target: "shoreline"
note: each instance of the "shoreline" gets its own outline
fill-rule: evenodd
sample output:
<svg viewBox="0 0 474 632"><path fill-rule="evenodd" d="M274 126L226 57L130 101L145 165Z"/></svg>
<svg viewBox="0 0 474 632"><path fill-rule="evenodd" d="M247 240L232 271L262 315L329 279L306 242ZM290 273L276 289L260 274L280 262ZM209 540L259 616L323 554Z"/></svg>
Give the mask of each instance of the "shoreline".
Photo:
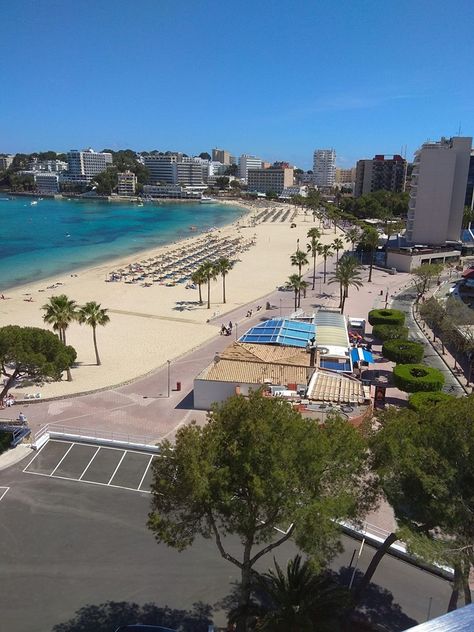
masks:
<svg viewBox="0 0 474 632"><path fill-rule="evenodd" d="M41 307L53 295L64 293L79 304L94 300L107 309L111 320L107 327L98 327L97 336L102 365L96 367L91 328L72 323L67 332L67 342L77 350L78 360L72 370L73 382L53 382L40 386L19 387L11 391L19 401L25 394L40 393L39 402L42 398L61 399L94 391L104 391L125 383L130 383L157 370L171 360L185 355L214 337L228 314L269 294L294 272L289 260L298 240L305 244L307 230L315 225L310 218L287 203L239 203L244 215L232 223L207 233L196 233L172 243L111 259L92 267L86 267L76 274L66 273L13 288L5 294L10 300L0 300L0 326L12 324L50 329L43 323ZM169 287L162 283L127 283L123 281L105 282L112 270L137 262L147 265L145 260L175 251L175 255L186 256L204 247L211 255L215 250L214 244L232 248L237 239L245 248L232 257L238 261L226 278L227 303L222 302L222 279L211 282L211 309L207 309L207 288L202 286L203 304L198 303L198 289L186 288L184 283ZM255 213L265 215L255 226L247 220ZM321 240L328 243L334 239L334 233L329 229ZM206 234L214 237L212 244L206 244ZM236 206L235 202L227 201L229 205ZM290 230L290 223L298 224Z"/></svg>
<svg viewBox="0 0 474 632"><path fill-rule="evenodd" d="M18 291L40 283L52 283L56 277L67 275L74 273L81 274L110 264L110 266L128 264L132 259L161 254L158 250L165 252L169 248L182 242L184 243L189 242L206 234L211 234L228 228L241 222L244 218L252 213L254 209L248 207L241 201L231 201L223 200L215 203L217 203L223 206L229 206L241 208L243 212L240 217L220 226L208 228L203 228L177 238L172 241L158 244L152 247L134 250L133 252L105 258L94 263L88 263L63 269L54 274L34 279L13 285L0 286L0 292L6 293ZM90 202L92 200L83 198L77 198L78 201ZM106 203L106 199L95 200ZM180 202L180 200L173 200L173 202ZM39 197L36 193L33 197ZM53 199L54 195L49 197Z"/></svg>

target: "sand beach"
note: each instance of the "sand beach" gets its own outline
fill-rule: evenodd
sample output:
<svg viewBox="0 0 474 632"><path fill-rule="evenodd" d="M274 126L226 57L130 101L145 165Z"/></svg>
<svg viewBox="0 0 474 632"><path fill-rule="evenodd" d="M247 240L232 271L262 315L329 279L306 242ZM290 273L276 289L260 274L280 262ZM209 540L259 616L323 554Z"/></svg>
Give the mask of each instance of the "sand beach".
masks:
<svg viewBox="0 0 474 632"><path fill-rule="evenodd" d="M297 269L290 265L290 255L296 251L298 238L301 250L306 249L307 231L317 225L309 212L296 211L293 205L265 201L241 204L247 213L239 220L225 227L206 233L193 234L181 241L88 268L11 289L4 293L5 299L0 301L0 327L10 324L44 327L41 307L51 296L63 293L80 304L94 300L109 310L110 324L97 330L98 344L102 365L96 367L91 328L72 323L67 332L67 342L76 348L78 356L77 364L72 371L73 381L50 382L41 387L16 388L11 391L20 400L27 394L40 393L41 398L66 396L114 386L144 375L197 347L219 333L221 321L226 324L226 313L254 301L256 307L264 296L286 281ZM211 282L211 308L207 309L207 286L202 286L203 304L199 306L197 289L187 288L187 281L169 285L183 276L185 267L216 253L238 260L226 278L226 305L222 301L222 279ZM327 228L320 241L330 244L336 236L333 228Z"/></svg>

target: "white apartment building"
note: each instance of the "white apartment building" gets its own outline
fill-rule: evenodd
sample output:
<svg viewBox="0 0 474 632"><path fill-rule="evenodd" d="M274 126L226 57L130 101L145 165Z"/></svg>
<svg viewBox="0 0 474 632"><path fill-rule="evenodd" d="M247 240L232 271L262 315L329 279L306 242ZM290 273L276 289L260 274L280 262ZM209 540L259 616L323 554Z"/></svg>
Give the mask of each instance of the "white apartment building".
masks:
<svg viewBox="0 0 474 632"><path fill-rule="evenodd" d="M406 235L408 244L443 245L448 241L459 241L460 237L472 141L472 137L455 137L447 139L443 137L439 142L426 142L415 154L411 183Z"/></svg>
<svg viewBox="0 0 474 632"><path fill-rule="evenodd" d="M313 156L313 170L314 184L318 187L333 187L335 183L336 167L336 153L334 149L315 149Z"/></svg>
<svg viewBox="0 0 474 632"><path fill-rule="evenodd" d="M11 165L13 161L14 157L14 155L4 154L5 155L0 155L0 171L8 169Z"/></svg>
<svg viewBox="0 0 474 632"><path fill-rule="evenodd" d="M106 170L107 166L112 165L112 154L107 152L96 152L91 148L82 151L72 150L67 154L68 164L68 168L67 179L90 182L94 176Z"/></svg>
<svg viewBox="0 0 474 632"><path fill-rule="evenodd" d="M187 186L203 185L203 168L202 159L186 157L176 154L170 155L153 155L144 157L144 163L150 174L150 184L157 184L161 183L172 184L181 184ZM207 160L205 167L207 172Z"/></svg>
<svg viewBox="0 0 474 632"><path fill-rule="evenodd" d="M239 157L239 177L247 182L248 174L249 169L262 169L262 160L254 156L244 154Z"/></svg>
<svg viewBox="0 0 474 632"><path fill-rule="evenodd" d="M199 191L189 190L177 184L168 184L164 185L144 185L144 195L153 198L164 198L187 199L187 198L194 199L200 199L202 193Z"/></svg>
<svg viewBox="0 0 474 632"><path fill-rule="evenodd" d="M150 184L167 183L174 184L173 165L177 162L178 158L176 155L151 155L147 156L144 156L143 161L150 174L149 180Z"/></svg>
<svg viewBox="0 0 474 632"><path fill-rule="evenodd" d="M58 160L46 160L38 161L40 160L35 160L28 164L28 170L34 171L58 173L64 171L68 169L68 163L64 161Z"/></svg>
<svg viewBox="0 0 474 632"><path fill-rule="evenodd" d="M203 184L203 167L200 162L192 159L190 160L177 161L173 166L173 183L185 186L198 186Z"/></svg>
<svg viewBox="0 0 474 632"><path fill-rule="evenodd" d="M135 195L137 182L137 178L135 174L128 170L124 172L117 174L118 178L118 186L117 190L119 195L124 196L131 196Z"/></svg>
<svg viewBox="0 0 474 632"><path fill-rule="evenodd" d="M308 186L304 185L300 186L301 185L295 185L286 187L285 187L279 196L279 199L284 200L291 200L292 197L298 195L302 197L308 197Z"/></svg>
<svg viewBox="0 0 474 632"><path fill-rule="evenodd" d="M59 192L59 174L45 171L43 172L39 171L34 173L34 179L36 191L40 193L46 193L53 194Z"/></svg>

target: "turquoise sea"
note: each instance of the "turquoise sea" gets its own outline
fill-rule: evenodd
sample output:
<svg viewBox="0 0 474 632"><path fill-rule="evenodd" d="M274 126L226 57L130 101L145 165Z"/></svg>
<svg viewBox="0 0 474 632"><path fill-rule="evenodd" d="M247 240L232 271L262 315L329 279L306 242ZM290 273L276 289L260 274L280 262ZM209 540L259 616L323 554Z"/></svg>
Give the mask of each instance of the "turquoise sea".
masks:
<svg viewBox="0 0 474 632"><path fill-rule="evenodd" d="M180 203L147 204L140 206L135 204L88 200L61 200L18 197L9 197L0 192L0 291L21 284L96 264L115 257L119 257L172 242L197 233L190 232L190 226L195 226L199 231L231 223L244 213L241 208L218 204ZM37 204L31 205L32 200L38 200Z"/></svg>

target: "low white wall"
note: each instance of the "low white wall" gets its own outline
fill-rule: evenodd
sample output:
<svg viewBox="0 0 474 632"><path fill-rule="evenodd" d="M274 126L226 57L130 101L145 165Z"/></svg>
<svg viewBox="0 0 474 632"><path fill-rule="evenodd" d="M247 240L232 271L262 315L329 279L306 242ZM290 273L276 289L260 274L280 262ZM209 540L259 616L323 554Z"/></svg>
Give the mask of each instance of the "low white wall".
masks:
<svg viewBox="0 0 474 632"><path fill-rule="evenodd" d="M240 387L240 393L244 395L248 394L250 389L256 390L259 386L255 384L245 384L233 382L226 382L196 379L194 381L194 408L200 410L209 410L212 404L216 402L220 403L224 401L229 397L236 394L236 388Z"/></svg>

